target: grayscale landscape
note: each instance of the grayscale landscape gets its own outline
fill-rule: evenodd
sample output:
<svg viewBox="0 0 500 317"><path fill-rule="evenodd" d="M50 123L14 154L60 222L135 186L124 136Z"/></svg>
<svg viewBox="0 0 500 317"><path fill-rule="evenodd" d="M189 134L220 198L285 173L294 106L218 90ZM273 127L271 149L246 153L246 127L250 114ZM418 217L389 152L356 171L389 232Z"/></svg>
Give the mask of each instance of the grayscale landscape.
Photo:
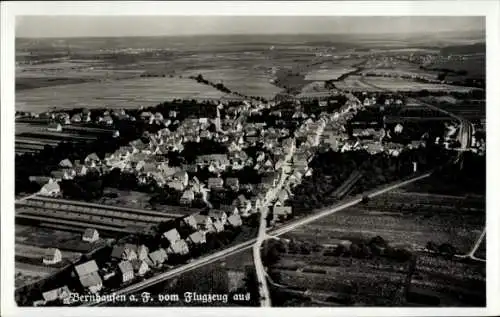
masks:
<svg viewBox="0 0 500 317"><path fill-rule="evenodd" d="M428 30L424 30L425 18L400 17L398 21L408 19L403 32L382 17L322 17L332 28L301 33L301 17L289 17L287 34L269 28L263 35L248 32L211 34L122 35L93 34L62 37L21 32L31 17L22 17L16 37L15 148L15 302L20 306L129 306L418 307L484 307L486 303L486 68L484 18L454 17L441 30L431 17ZM348 28L362 20L354 33ZM158 23L169 24L168 16Z"/></svg>

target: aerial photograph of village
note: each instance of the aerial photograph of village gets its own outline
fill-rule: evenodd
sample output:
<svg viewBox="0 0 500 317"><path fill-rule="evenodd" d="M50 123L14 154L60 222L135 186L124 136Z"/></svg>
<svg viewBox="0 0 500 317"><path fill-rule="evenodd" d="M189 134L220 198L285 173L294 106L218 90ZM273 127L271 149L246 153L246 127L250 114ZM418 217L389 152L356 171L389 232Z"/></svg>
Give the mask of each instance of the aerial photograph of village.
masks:
<svg viewBox="0 0 500 317"><path fill-rule="evenodd" d="M24 16L16 24L15 53L15 266L15 302L23 307L156 306L295 307L486 307L486 46L485 17L416 17L186 16L180 17Z"/></svg>

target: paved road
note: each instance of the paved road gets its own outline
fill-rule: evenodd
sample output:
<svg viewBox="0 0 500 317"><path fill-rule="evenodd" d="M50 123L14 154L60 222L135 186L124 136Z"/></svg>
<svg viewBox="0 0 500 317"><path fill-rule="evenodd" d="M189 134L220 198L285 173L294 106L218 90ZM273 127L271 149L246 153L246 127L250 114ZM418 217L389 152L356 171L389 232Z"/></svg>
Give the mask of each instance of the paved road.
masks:
<svg viewBox="0 0 500 317"><path fill-rule="evenodd" d="M463 258L469 258L473 260L484 262L486 262L486 260L481 258L479 258L474 255L477 250L479 247L483 239L485 238L486 234L486 228L485 226L482 232L479 236L475 242L475 243L471 249L467 254L461 255L456 255L456 257Z"/></svg>
<svg viewBox="0 0 500 317"><path fill-rule="evenodd" d="M23 197L19 199L15 200L15 203L19 203L32 198L37 197L38 194L39 196L39 192L35 192L37 193L34 193L30 195Z"/></svg>
<svg viewBox="0 0 500 317"><path fill-rule="evenodd" d="M159 274L155 276L124 288L115 292L115 294L128 294L136 292L186 272L216 261L224 257L230 256L252 247L257 240L256 237L250 240L198 259L164 273ZM267 237L278 236L286 233L296 228L312 222L341 210L355 205L361 201L364 194L359 196L338 204L330 208L325 209L319 212L276 229L269 230ZM385 186L381 189L377 189L365 194L367 196L372 198L385 193L389 191L409 184L420 180L430 176L431 172L413 177L407 180ZM99 306L99 303L89 303L83 306Z"/></svg>

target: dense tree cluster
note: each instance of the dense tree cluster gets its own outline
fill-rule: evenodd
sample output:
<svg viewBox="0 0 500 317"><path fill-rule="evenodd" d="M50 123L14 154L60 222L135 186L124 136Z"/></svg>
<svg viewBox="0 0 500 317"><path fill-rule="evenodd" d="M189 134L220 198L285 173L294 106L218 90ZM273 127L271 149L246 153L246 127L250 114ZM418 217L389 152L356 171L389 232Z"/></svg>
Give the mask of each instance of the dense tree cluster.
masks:
<svg viewBox="0 0 500 317"><path fill-rule="evenodd" d="M199 74L195 77L193 76L189 78L196 80L199 83L206 84L204 85L209 85L215 88L220 91L228 94L232 92L231 90L221 83L214 83L204 78L203 77L201 74Z"/></svg>
<svg viewBox="0 0 500 317"><path fill-rule="evenodd" d="M331 194L345 182L353 171L358 171L364 176L353 185L349 194L354 195L372 189L377 186L409 176L413 173L413 162L416 162L419 170L428 170L445 163L450 159L449 153L436 146L429 146L423 149L407 150L396 157L383 153L372 155L364 150L352 151L343 153L332 151L317 154L309 165L314 171L311 177L305 178L298 186L293 189L294 196L287 202L293 207L294 213L306 213L312 209L319 208L329 205L338 199Z"/></svg>

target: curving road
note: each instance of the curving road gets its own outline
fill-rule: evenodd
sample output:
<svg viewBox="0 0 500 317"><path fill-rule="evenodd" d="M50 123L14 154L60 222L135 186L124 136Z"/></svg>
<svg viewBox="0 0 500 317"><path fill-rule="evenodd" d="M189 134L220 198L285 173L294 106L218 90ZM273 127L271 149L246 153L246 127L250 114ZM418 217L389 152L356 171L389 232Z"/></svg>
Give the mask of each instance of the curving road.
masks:
<svg viewBox="0 0 500 317"><path fill-rule="evenodd" d="M219 260L224 257L230 256L253 247L253 246L258 239L255 238L212 254L195 260L189 263L134 284L119 290L114 294L128 294L140 291L146 288L202 266ZM372 198L397 188L401 187L428 177L433 173L429 172L396 183L387 185L383 187L352 198L299 220L290 223L276 229L268 230L267 238L284 234L296 228L315 221L321 218L355 205L359 203L365 195ZM92 302L82 306L101 306L105 303Z"/></svg>

